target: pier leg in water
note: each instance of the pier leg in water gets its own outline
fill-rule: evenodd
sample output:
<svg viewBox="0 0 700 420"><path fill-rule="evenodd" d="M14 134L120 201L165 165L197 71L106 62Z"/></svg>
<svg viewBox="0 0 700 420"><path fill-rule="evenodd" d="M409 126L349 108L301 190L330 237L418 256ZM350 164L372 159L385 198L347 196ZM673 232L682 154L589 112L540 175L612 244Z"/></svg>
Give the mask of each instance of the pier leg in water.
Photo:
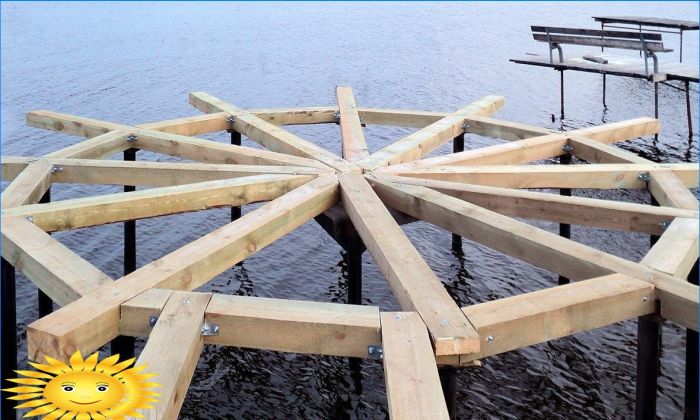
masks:
<svg viewBox="0 0 700 420"><path fill-rule="evenodd" d="M604 108L607 108L606 101L606 74L603 74L603 90L602 101Z"/></svg>
<svg viewBox="0 0 700 420"><path fill-rule="evenodd" d="M656 418L657 382L660 369L660 354L662 331L662 322L658 313L643 316L638 318L637 370L635 420L652 420ZM649 240L652 247L660 237L652 235ZM659 206L656 200L652 195L650 204Z"/></svg>
<svg viewBox="0 0 700 420"><path fill-rule="evenodd" d="M560 102L561 100L560 109L560 118L562 121L565 117L564 106L564 70L560 70Z"/></svg>
<svg viewBox="0 0 700 420"><path fill-rule="evenodd" d="M456 392L457 386L456 382L457 378L457 368L453 366L443 366L438 368L438 372L450 419L455 420L456 418Z"/></svg>
<svg viewBox="0 0 700 420"><path fill-rule="evenodd" d="M654 83L654 118L658 120L658 107L659 103L658 96L658 87L659 83L655 82ZM654 141L657 142L658 140L658 134L657 132L654 136Z"/></svg>
<svg viewBox="0 0 700 420"><path fill-rule="evenodd" d="M362 261L363 247L354 245L348 250L346 257L347 258L348 276L348 303L355 305L362 305Z"/></svg>
<svg viewBox="0 0 700 420"><path fill-rule="evenodd" d="M698 362L698 333L690 329L686 329L686 367L685 390L685 399L684 420L698 420L698 371L699 367ZM698 262L697 260L688 277L688 281L696 285L698 284Z"/></svg>
<svg viewBox="0 0 700 420"><path fill-rule="evenodd" d="M690 100L689 85L689 81L685 81L686 106L687 119L688 131L689 135L688 140L689 138L689 144L692 140L693 133L692 122L692 114Z"/></svg>
<svg viewBox="0 0 700 420"><path fill-rule="evenodd" d="M134 220L124 221L124 275L127 275L136 270L136 223ZM117 336L111 343L111 350L112 354L120 354L120 360L125 360L134 357L135 338L126 336ZM136 149L132 148L123 152L124 161L136 161ZM124 192L128 192L135 191L135 186L124 186Z"/></svg>
<svg viewBox="0 0 700 420"><path fill-rule="evenodd" d="M53 303L50 297L44 293L41 289L37 289L38 293L38 299L39 319L53 312ZM51 192L50 187L38 202L41 203L50 203L51 199Z"/></svg>
<svg viewBox="0 0 700 420"><path fill-rule="evenodd" d="M464 133L454 138L453 143L453 153L464 152ZM456 234L452 234L452 251L456 253L462 253L462 240L461 236Z"/></svg>
<svg viewBox="0 0 700 420"><path fill-rule="evenodd" d="M230 129L226 130L231 134L231 145L241 146L241 134L234 130ZM241 206L231 207L231 221L235 221L241 217Z"/></svg>
<svg viewBox="0 0 700 420"><path fill-rule="evenodd" d="M7 379L15 376L13 371L17 369L17 343L16 320L16 301L15 278L15 269L9 262L2 258L1 263L1 293L2 305L1 314L2 318L1 347L2 353L1 357L2 387L9 387L13 386ZM1 414L2 419L13 419L17 417L14 408L16 403L5 398L1 398Z"/></svg>
<svg viewBox="0 0 700 420"><path fill-rule="evenodd" d="M563 223L559 225L559 235L565 238L570 239L571 228L570 224L563 224ZM571 163L570 145L565 147L566 154L560 155L560 164L564 164L567 165ZM559 275L558 280L558 284L561 285L570 283L570 280L566 277ZM571 196L571 189L567 188L563 188L559 190L561 196Z"/></svg>

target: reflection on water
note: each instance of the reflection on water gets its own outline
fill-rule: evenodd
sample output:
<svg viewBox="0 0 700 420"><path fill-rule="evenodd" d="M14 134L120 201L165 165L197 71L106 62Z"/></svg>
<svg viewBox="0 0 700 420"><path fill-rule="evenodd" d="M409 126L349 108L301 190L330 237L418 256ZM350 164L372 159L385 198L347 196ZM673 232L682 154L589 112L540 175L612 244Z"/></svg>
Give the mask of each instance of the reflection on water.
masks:
<svg viewBox="0 0 700 420"><path fill-rule="evenodd" d="M73 143L77 139L26 127L23 117L28 110L48 109L124 123L139 123L197 114L187 103L186 92L201 89L246 108L333 105L335 85L352 85L360 106L452 110L489 93L506 95L506 105L497 117L556 129L572 129L653 114L653 90L645 81L608 77L607 110L601 104L602 81L599 75L566 73L566 121L549 119L559 112L559 75L553 71L508 63L508 59L528 52L545 53L546 46L531 39L529 24L596 27L590 16L597 14L644 15L691 19L699 14L696 3L545 3L482 4L314 3L192 4L32 4L2 3L2 137L3 155L41 155ZM636 321L629 322L486 359L482 367L461 370L458 379L458 413L461 418L631 418L634 404ZM367 360L355 365L342 358L287 354L210 346L205 349L183 408L182 418L382 418L388 416L381 363ZM309 223L243 263L219 276L202 290L234 294L343 303L347 296L343 251L314 223ZM422 222L405 227L406 232L461 306L554 286L556 276L465 240L463 255L450 252L450 234ZM229 211L222 209L137 222L138 265L145 264L226 223ZM647 138L621 146L655 162L697 161L697 135L688 141L683 92L660 86L662 132L658 144ZM682 410L684 367L684 331L670 324L665 327L658 409L661 418L680 418ZM58 239L115 278L121 274L121 226L114 225L57 234ZM647 236L574 227L573 239L638 262L648 247ZM369 256L364 255L364 302L390 311L399 308ZM22 350L26 348L24 327L36 317L35 290L19 275L18 300ZM295 127L291 130L337 153L340 149L338 126ZM412 130L370 126L366 130L369 147L374 151ZM115 192L120 188L62 185L52 189L54 199ZM645 202L649 197L639 191L573 191L577 195ZM685 37L686 62L697 62L698 38ZM467 136L467 149L495 143L491 139ZM138 159L168 159L140 151ZM556 232L557 225L537 222L538 226ZM664 42L674 48L677 41L664 33ZM227 141L225 133L206 137ZM696 85L690 99L697 104Z"/></svg>

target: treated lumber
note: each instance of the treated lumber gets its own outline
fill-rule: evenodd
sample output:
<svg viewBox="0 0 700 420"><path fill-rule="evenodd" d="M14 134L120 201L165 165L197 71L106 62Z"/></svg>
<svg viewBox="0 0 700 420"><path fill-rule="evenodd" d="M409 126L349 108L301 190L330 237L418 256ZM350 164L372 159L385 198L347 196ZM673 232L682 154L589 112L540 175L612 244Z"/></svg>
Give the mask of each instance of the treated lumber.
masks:
<svg viewBox="0 0 700 420"><path fill-rule="evenodd" d="M651 162L633 153L614 146L602 143L580 136L570 136L569 144L572 148L572 154L579 158L591 163L609 164L622 163L632 163L647 164Z"/></svg>
<svg viewBox="0 0 700 420"><path fill-rule="evenodd" d="M482 358L613 324L628 319L655 313L654 285L620 274L609 275L542 290L499 299L466 307L462 309L476 327L483 340L480 353L452 357L438 358L438 363L453 364L463 364Z"/></svg>
<svg viewBox="0 0 700 420"><path fill-rule="evenodd" d="M341 131L342 143L342 154L343 158L352 162L364 159L369 156L368 150L362 127L362 124L358 113L355 99L351 88L339 86L336 89L336 94L339 111L339 122Z"/></svg>
<svg viewBox="0 0 700 420"><path fill-rule="evenodd" d="M247 112L267 122L277 126L290 125L302 125L311 124L332 123L336 122L335 114L339 109L334 106L332 107L310 107L288 108L262 109L249 109Z"/></svg>
<svg viewBox="0 0 700 420"><path fill-rule="evenodd" d="M27 114L28 125L36 127L90 137L91 132L98 135L108 131L121 130L137 136L137 140L132 142L131 147L198 161L218 163L229 163L306 166L326 168L314 160L246 147L224 144L213 141L113 123L48 111L33 111Z"/></svg>
<svg viewBox="0 0 700 420"><path fill-rule="evenodd" d="M139 128L186 136L193 136L221 131L228 129L228 123L226 120L229 114L222 112L217 113L193 116L136 125Z"/></svg>
<svg viewBox="0 0 700 420"><path fill-rule="evenodd" d="M440 120L451 114L448 112L440 112L392 109L366 108L362 107L358 109L359 116L363 119L365 124L372 125L380 125L419 128L423 128Z"/></svg>
<svg viewBox="0 0 700 420"><path fill-rule="evenodd" d="M481 116L470 116L465 118L465 121L468 125L465 132L479 135L487 137L500 139L510 141L515 141L535 137L546 135L553 133L552 131L539 127Z"/></svg>
<svg viewBox="0 0 700 420"><path fill-rule="evenodd" d="M167 288L179 290L193 290L230 267L265 247L332 206L338 201L338 190L337 179L332 176L319 177L224 226L141 268L118 280L106 285L76 301L29 325L28 330L28 352L30 360L42 360L44 354L65 360L79 348L85 355L119 335L120 304L151 288ZM91 315L90 320L83 317L87 312Z"/></svg>
<svg viewBox="0 0 700 420"><path fill-rule="evenodd" d="M438 166L430 168L396 173L401 176L485 185L508 188L589 188L604 189L627 188L646 188L647 184L639 175L658 170L669 170L675 175L688 187L696 187L698 183L698 165L694 163L656 164L600 164L578 165L513 165L509 166L497 165L469 166Z"/></svg>
<svg viewBox="0 0 700 420"><path fill-rule="evenodd" d="M503 97L495 96L487 96L466 106L427 126L374 153L369 157L357 162L365 169L374 170L384 166L410 162L421 158L445 143L453 139L464 132L465 117L471 115L489 115L499 109L503 103Z"/></svg>
<svg viewBox="0 0 700 420"><path fill-rule="evenodd" d="M458 354L478 351L479 338L469 322L446 291L440 280L434 273L416 250L367 182L360 174L339 174L341 189L341 201L355 227L378 267L389 284L401 308L405 310L418 312L430 332L435 348L436 354Z"/></svg>
<svg viewBox="0 0 700 420"><path fill-rule="evenodd" d="M141 293L123 303L120 308L119 335L137 337L148 337L153 327L150 322L151 317L158 318L171 295L173 291L169 289L152 288Z"/></svg>
<svg viewBox="0 0 700 420"><path fill-rule="evenodd" d="M1 159L2 177L2 181L11 181L15 179L30 163L38 159L29 157L2 156Z"/></svg>
<svg viewBox="0 0 700 420"><path fill-rule="evenodd" d="M2 193L0 200L0 204L3 209L37 203L50 187L52 182L52 177L54 170L54 166L47 162L43 161L35 161L28 164L26 168L8 185Z"/></svg>
<svg viewBox="0 0 700 420"><path fill-rule="evenodd" d="M106 158L116 153L130 149L132 146L127 140L128 133L123 130L117 130L96 136L46 155L47 158L64 158L87 159L101 159Z"/></svg>
<svg viewBox="0 0 700 420"><path fill-rule="evenodd" d="M667 170L650 172L651 179L648 186L649 190L655 198L661 205L680 208L698 210L698 198L688 190L688 185L676 174L673 171Z"/></svg>
<svg viewBox="0 0 700 420"><path fill-rule="evenodd" d="M48 232L61 231L131 220L203 210L220 207L237 206L275 199L313 179L313 176L273 175L259 175L245 177L211 181L113 194L109 195L58 201L51 203L24 206L3 211L3 216L15 216L30 217L35 225Z"/></svg>
<svg viewBox="0 0 700 420"><path fill-rule="evenodd" d="M88 262L77 255L65 246L23 217L2 217L2 256L59 305L63 306L93 292L102 285L111 283L112 279Z"/></svg>
<svg viewBox="0 0 700 420"><path fill-rule="evenodd" d="M239 177L270 174L287 175L309 175L313 176L327 172L322 170L308 167L223 164L210 164L191 162L159 162L137 161L98 160L86 159L47 159L40 159L62 169L53 174L53 183L72 183L161 187ZM34 159L26 158L2 157L3 180L7 180L27 166Z"/></svg>
<svg viewBox="0 0 700 420"><path fill-rule="evenodd" d="M189 103L205 113L218 112L227 112L234 118L232 128L256 142L273 151L317 160L322 163L339 171L355 171L360 169L336 155L258 117L208 94L203 92L189 92Z"/></svg>
<svg viewBox="0 0 700 420"><path fill-rule="evenodd" d="M669 315L668 320L697 331L698 287L660 271L606 253L546 231L425 187L392 183L376 178L372 182L374 189L386 205L428 222L503 253L576 281L616 273L620 273L656 285L657 297L662 307L673 308L674 313Z"/></svg>
<svg viewBox="0 0 700 420"><path fill-rule="evenodd" d="M591 226L602 228L659 235L664 232L663 226L670 223L677 217L690 218L698 218L698 211L630 203L580 197L563 196L555 194L434 180L414 178L380 175L379 178L386 181L427 187L504 215L521 218L543 220L560 223Z"/></svg>
<svg viewBox="0 0 700 420"><path fill-rule="evenodd" d="M222 328L219 335L206 338L207 343L249 348L289 352L364 358L368 356L368 346L381 343L379 315L379 308L374 306L352 305L225 295L215 294L206 313L207 321L218 325Z"/></svg>
<svg viewBox="0 0 700 420"><path fill-rule="evenodd" d="M449 416L438 373L426 328L418 314L411 312L382 312L381 316L382 332L383 359L387 397L390 417L394 419L449 419Z"/></svg>
<svg viewBox="0 0 700 420"><path fill-rule="evenodd" d="M453 165L519 164L545 159L561 155L564 147L572 136L580 136L606 144L623 141L646 135L658 133L660 127L658 120L651 118L639 118L561 133L554 133L512 142L447 155L428 158L406 164L398 165L380 169L379 172L399 172L436 166Z"/></svg>
<svg viewBox="0 0 700 420"><path fill-rule="evenodd" d="M691 219L685 219L677 218L671 222L666 230L652 247L642 260L641 264L646 265L654 269L679 278L686 278L689 274L693 266L698 259L699 252L698 247L698 232L700 229L700 225L697 218Z"/></svg>
<svg viewBox="0 0 700 420"><path fill-rule="evenodd" d="M136 364L146 366L148 372L153 372L159 375L152 380L160 384L156 391L159 395L153 403L154 408L143 410L143 414L155 419L172 420L177 419L199 359L204 343L201 331L204 319L204 313L211 298L212 294L174 291L170 296Z"/></svg>

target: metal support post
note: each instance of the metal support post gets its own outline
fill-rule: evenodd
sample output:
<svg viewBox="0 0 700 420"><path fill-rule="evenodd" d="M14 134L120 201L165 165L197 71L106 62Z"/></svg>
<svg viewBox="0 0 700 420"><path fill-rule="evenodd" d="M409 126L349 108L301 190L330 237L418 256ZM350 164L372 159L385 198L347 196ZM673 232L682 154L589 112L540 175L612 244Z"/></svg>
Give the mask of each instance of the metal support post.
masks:
<svg viewBox="0 0 700 420"><path fill-rule="evenodd" d="M560 70L560 98L561 102L560 106L561 110L560 114L560 118L562 121L565 117L564 106L564 70Z"/></svg>
<svg viewBox="0 0 700 420"><path fill-rule="evenodd" d="M228 130L231 136L231 145L241 146L241 134L233 129ZM235 207L231 207L231 221L235 221L241 217L241 209L240 205Z"/></svg>
<svg viewBox="0 0 700 420"><path fill-rule="evenodd" d="M698 359L698 354L699 350L698 343L698 332L688 329L686 331L686 366L685 389L685 397L684 420L698 420L698 403L699 405L698 395L699 391L698 386L698 372L699 368ZM688 281L693 284L698 285L698 262L697 260L688 277Z"/></svg>
<svg viewBox="0 0 700 420"><path fill-rule="evenodd" d="M561 223L559 226L559 235L570 240L571 228L570 224ZM567 165L571 163L570 145L569 148L565 148L566 154L559 156L560 164ZM570 280L566 276L558 275L558 284L561 285L570 283ZM571 196L571 189L567 188L560 188L560 196Z"/></svg>
<svg viewBox="0 0 700 420"><path fill-rule="evenodd" d="M453 143L453 153L464 152L464 133L454 138ZM462 253L462 240L461 236L456 234L452 234L452 251L458 253Z"/></svg>
<svg viewBox="0 0 700 420"><path fill-rule="evenodd" d="M691 109L690 98L689 81L684 82L685 86L686 102L687 124L688 125L689 141L692 141L693 130L692 125L692 113Z"/></svg>
<svg viewBox="0 0 700 420"><path fill-rule="evenodd" d="M439 375L443 393L447 407L450 420L456 420L456 410L457 368L453 366L443 366L438 368Z"/></svg>
<svg viewBox="0 0 700 420"><path fill-rule="evenodd" d="M363 251L362 247L356 246L351 246L351 248L347 251L346 258L348 273L348 297L347 299L349 304L360 305L362 304L362 257Z"/></svg>
<svg viewBox="0 0 700 420"><path fill-rule="evenodd" d="M2 351L1 356L2 387L11 387L15 385L5 380L15 376L13 371L17 369L17 342L16 319L16 300L15 277L15 268L3 258L1 260L1 310L1 321L2 325L1 334L1 347ZM15 402L4 397L0 399L1 403L0 414L3 419L13 419L17 417L14 408Z"/></svg>
<svg viewBox="0 0 700 420"><path fill-rule="evenodd" d="M44 293L41 289L37 289L38 295L38 301L39 319L53 312L53 302L49 296ZM39 201L40 204L47 203L51 203L51 192L50 187Z"/></svg>

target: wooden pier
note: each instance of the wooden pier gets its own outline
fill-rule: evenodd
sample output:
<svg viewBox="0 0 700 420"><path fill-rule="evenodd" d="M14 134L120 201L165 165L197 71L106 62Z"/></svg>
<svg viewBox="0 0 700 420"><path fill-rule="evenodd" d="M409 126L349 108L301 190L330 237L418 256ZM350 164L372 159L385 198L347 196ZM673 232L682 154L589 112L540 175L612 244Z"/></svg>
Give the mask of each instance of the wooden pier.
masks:
<svg viewBox="0 0 700 420"><path fill-rule="evenodd" d="M206 114L147 124L125 125L49 111L32 111L27 116L28 125L87 138L67 148L37 158L2 156L2 179L11 181L2 194L3 378L10 376L17 363L14 311L14 269L20 270L41 290L44 309L50 299L61 307L30 324L27 333L29 359L42 362L45 355L64 360L79 349L84 355L112 342L115 353L133 353L133 337L148 338L136 364L146 364L161 385L159 404L143 414L158 419L176 419L204 344L382 360L390 415L394 419L454 417L454 376L458 368L475 368L483 358L633 318L640 318L637 418L654 416L660 321L676 323L698 337L698 286L690 274L698 259L698 201L688 188L698 187L698 163L656 164L611 144L658 133L659 121L647 117L562 132L491 118L505 103L501 96L487 96L450 113L357 107L351 88L337 88L337 105L311 108L244 110L203 92L190 93L190 103ZM350 305L237 296L194 291L215 277L313 218L350 253ZM562 276L560 286L459 308L399 226L421 219L450 231L458 248L463 237ZM232 222L139 269L135 264L135 220L216 207L232 207ZM49 233L123 221L125 228L125 272L122 278L113 279L51 237ZM641 261L626 260L520 221L516 217L650 234L659 238ZM400 312L384 312L379 307L358 305L362 291L360 257L367 249L402 307ZM628 203L531 191L550 188L647 189L659 205ZM338 156L283 129L286 124L340 124L343 156ZM126 185L123 193L50 202L49 191L53 183ZM419 130L375 152L367 149L362 124L414 127ZM471 133L503 140L501 144L464 151ZM135 161L138 149L181 158L182 162ZM231 145L194 136L218 131L231 132ZM425 158L429 153L454 139L454 154ZM548 165L540 161L558 157L566 164L572 155L590 164ZM240 207L257 201L266 204L241 216ZM265 150L240 145L241 135L263 146ZM3 399L3 419L14 415L10 403ZM697 386L697 371L687 371L689 387ZM124 161L106 159L124 152Z"/></svg>

